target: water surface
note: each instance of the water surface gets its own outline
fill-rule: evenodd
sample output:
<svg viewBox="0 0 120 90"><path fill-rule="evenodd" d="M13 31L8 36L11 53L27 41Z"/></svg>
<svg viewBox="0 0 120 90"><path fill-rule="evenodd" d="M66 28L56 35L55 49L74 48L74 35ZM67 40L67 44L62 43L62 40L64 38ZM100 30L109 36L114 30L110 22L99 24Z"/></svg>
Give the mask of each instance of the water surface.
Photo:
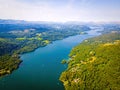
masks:
<svg viewBox="0 0 120 90"><path fill-rule="evenodd" d="M11 74L4 77L0 78L0 90L64 90L64 88L62 84L59 80L60 75L62 71L64 71L67 67L67 65L64 65L60 63L62 59L67 59L70 52L72 48L81 42L86 39L94 36L99 35L96 31L91 30L91 31L88 32L88 34L82 35L71 36L62 40L58 40L44 47L41 47L32 52L21 55L21 60L23 60L23 61L20 65L19 69L16 70Z"/></svg>

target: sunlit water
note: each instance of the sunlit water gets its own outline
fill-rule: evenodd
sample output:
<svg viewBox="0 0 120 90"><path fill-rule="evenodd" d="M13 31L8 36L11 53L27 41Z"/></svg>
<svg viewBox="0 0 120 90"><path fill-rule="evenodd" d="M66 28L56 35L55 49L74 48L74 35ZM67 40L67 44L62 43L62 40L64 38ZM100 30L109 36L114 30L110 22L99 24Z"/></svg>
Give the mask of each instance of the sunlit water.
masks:
<svg viewBox="0 0 120 90"><path fill-rule="evenodd" d="M67 59L70 52L72 48L84 40L88 38L93 37L99 35L99 33L95 32L99 30L96 30L96 31L90 30L92 31L88 31L88 34L82 35L71 36L62 40L58 40L44 47L41 47L32 52L21 55L21 58L23 61L20 65L19 69L15 70L12 74L0 78L0 90L64 90L64 88L62 84L59 80L60 75L67 67L67 65L64 65L60 63L62 59Z"/></svg>

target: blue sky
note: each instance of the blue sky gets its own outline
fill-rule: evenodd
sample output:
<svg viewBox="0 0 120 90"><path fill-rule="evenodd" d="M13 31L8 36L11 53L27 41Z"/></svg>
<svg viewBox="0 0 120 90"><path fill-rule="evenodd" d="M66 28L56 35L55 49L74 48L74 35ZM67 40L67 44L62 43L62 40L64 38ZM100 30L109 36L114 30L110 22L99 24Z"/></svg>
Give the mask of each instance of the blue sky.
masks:
<svg viewBox="0 0 120 90"><path fill-rule="evenodd" d="M16 19L32 21L54 21L58 22L73 21L83 21L88 22L93 21L98 22L105 21L109 22L110 21L120 21L120 0L0 0L0 19Z"/></svg>

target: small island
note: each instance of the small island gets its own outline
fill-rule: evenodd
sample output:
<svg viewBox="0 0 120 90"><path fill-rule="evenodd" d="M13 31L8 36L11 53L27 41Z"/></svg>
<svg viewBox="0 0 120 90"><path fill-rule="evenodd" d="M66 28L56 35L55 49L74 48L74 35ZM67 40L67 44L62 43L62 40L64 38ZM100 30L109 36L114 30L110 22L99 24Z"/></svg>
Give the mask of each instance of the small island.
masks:
<svg viewBox="0 0 120 90"><path fill-rule="evenodd" d="M61 62L61 64L67 64L67 60L63 59Z"/></svg>

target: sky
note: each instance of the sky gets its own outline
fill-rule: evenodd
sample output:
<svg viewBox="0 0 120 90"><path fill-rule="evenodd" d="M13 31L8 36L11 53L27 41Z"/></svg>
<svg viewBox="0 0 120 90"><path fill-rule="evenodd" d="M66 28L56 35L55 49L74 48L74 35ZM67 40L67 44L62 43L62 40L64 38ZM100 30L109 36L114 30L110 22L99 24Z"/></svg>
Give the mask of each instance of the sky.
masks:
<svg viewBox="0 0 120 90"><path fill-rule="evenodd" d="M120 0L0 0L0 19L14 19L19 20L36 21L47 21L60 22L73 21L90 22L99 22L106 21L104 22L116 21L120 21Z"/></svg>

